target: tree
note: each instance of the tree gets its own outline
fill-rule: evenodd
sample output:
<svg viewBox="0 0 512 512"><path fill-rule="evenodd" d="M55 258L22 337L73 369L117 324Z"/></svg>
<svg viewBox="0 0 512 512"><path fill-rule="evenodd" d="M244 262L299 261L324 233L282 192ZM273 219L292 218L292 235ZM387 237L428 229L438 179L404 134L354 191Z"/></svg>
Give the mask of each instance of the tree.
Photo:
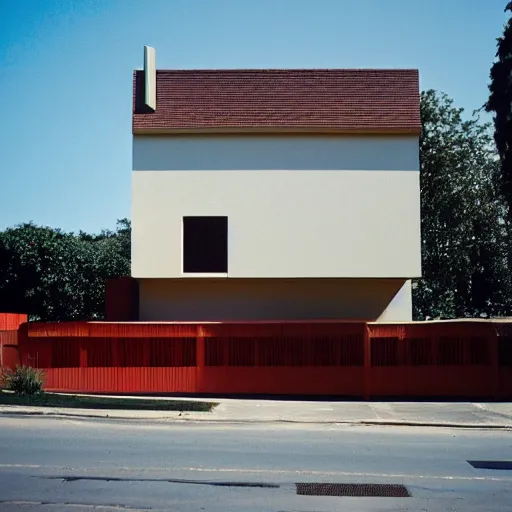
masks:
<svg viewBox="0 0 512 512"><path fill-rule="evenodd" d="M55 320L101 319L104 315L105 297L105 283L107 278L130 275L130 224L127 219L119 220L116 232L105 231L98 235L65 233L58 229L37 226L31 223L10 228L0 233L0 311L12 311L27 312L33 320Z"/></svg>
<svg viewBox="0 0 512 512"><path fill-rule="evenodd" d="M445 95L431 90L421 93L422 134L420 140L420 162L423 278L413 284L414 318L493 316L509 314L511 310L511 283L509 266L510 228L506 212L506 206L498 191L499 163L493 145L489 126L480 123L478 118L463 120L463 109L455 108L452 100Z"/></svg>
<svg viewBox="0 0 512 512"><path fill-rule="evenodd" d="M87 311L95 315L95 318L103 318L105 307L106 281L108 278L126 276L130 275L131 251L131 225L129 220L122 219L117 221L117 228L115 232L103 232L93 241L94 261L94 273L91 277L91 282L90 293L85 301Z"/></svg>
<svg viewBox="0 0 512 512"><path fill-rule="evenodd" d="M501 169L500 188L508 204L508 214L512 219L512 16L505 25L503 36L498 39L496 56L497 60L493 65L490 72L491 82L489 86L490 94L486 107L487 112L494 112L494 138L499 156ZM512 2L508 2L504 12L512 12Z"/></svg>

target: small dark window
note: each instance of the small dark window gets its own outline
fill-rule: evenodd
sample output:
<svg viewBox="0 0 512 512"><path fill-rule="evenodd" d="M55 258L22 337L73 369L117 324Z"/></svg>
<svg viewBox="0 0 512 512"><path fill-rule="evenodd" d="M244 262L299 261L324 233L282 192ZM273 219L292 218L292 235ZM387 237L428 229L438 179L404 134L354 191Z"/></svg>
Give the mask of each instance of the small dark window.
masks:
<svg viewBox="0 0 512 512"><path fill-rule="evenodd" d="M227 260L227 233L228 221L227 217L183 217L183 273L227 273L227 269L228 265Z"/></svg>

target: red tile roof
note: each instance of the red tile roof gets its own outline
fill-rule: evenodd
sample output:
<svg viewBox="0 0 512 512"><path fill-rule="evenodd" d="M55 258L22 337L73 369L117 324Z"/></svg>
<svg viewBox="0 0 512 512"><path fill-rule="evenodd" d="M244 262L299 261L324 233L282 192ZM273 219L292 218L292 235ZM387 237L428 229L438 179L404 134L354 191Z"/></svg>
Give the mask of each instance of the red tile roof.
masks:
<svg viewBox="0 0 512 512"><path fill-rule="evenodd" d="M190 71L157 70L157 103L155 112L144 111L144 71L134 71L133 133L147 133L193 131L319 131L379 133L420 133L419 90L418 70L330 69L322 70L305 69L299 70L197 70Z"/></svg>

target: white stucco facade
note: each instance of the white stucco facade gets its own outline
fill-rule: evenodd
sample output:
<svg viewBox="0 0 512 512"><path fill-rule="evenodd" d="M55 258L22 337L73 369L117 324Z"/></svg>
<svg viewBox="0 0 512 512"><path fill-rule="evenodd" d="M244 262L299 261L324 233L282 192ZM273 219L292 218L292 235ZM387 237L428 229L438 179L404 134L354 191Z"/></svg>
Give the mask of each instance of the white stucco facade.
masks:
<svg viewBox="0 0 512 512"><path fill-rule="evenodd" d="M378 277L412 278L420 275L419 165L417 139L412 137L134 137L132 276L139 278L174 278L182 276L182 220L184 216L228 216L228 277L247 278L309 277L365 278Z"/></svg>
<svg viewBox="0 0 512 512"><path fill-rule="evenodd" d="M139 294L140 300L139 321L257 321L328 320L343 319L388 322L410 320L412 313L410 282L397 279L224 279L204 278L200 279L139 279Z"/></svg>
<svg viewBox="0 0 512 512"><path fill-rule="evenodd" d="M380 280L392 280L395 293L382 295L378 306L365 308L369 298L362 299L355 308L362 317L391 320L407 320L411 318L410 287L407 280L421 275L418 136L263 135L247 136L225 135L137 136L133 140L132 275L140 281L140 320L167 320L211 314L212 308L203 302L205 296L216 302L221 316L223 306L232 302L247 305L233 319L264 319L268 305L273 303L271 294L266 299L257 280L267 281L267 290L278 289L282 300L271 309L284 317L300 319L306 299L293 310L293 295L299 292L310 296L311 317L322 318L350 315L350 309L344 306L354 291L353 284L359 282L367 291ZM228 216L228 272L217 277L245 283L245 293L239 285L222 285L216 280L195 284L191 281L213 277L184 275L182 256L182 230L184 216ZM168 280L169 290L188 290L189 315L177 306L175 293L168 290L168 305L163 300L167 286L163 280ZM195 306L190 304L190 294L195 288L199 294ZM288 286L275 286L268 280L287 280ZM330 299L320 300L322 287ZM296 290L290 280L302 283ZM284 298L289 292L290 300L286 306Z"/></svg>

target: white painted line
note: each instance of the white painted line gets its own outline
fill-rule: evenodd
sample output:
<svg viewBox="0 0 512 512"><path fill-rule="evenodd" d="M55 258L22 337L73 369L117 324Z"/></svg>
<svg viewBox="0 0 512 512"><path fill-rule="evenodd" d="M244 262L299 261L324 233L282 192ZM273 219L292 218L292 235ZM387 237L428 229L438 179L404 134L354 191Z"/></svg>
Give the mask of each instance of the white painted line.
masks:
<svg viewBox="0 0 512 512"><path fill-rule="evenodd" d="M247 474L286 475L320 475L338 477L356 477L405 479L406 480L414 479L435 480L464 481L483 481L512 482L512 475L508 477L472 476L444 475L424 475L418 474L355 472L339 471L309 470L266 469L258 468L218 468L184 467L111 467L107 469L111 476L117 472L131 472L135 473L142 472L183 472L187 471L201 473L236 473L240 475ZM24 464L0 464L0 468L13 468L42 469L48 471L58 471L77 472L77 474L82 474L86 472L90 475L93 472L100 473L106 471L98 468L78 468Z"/></svg>

